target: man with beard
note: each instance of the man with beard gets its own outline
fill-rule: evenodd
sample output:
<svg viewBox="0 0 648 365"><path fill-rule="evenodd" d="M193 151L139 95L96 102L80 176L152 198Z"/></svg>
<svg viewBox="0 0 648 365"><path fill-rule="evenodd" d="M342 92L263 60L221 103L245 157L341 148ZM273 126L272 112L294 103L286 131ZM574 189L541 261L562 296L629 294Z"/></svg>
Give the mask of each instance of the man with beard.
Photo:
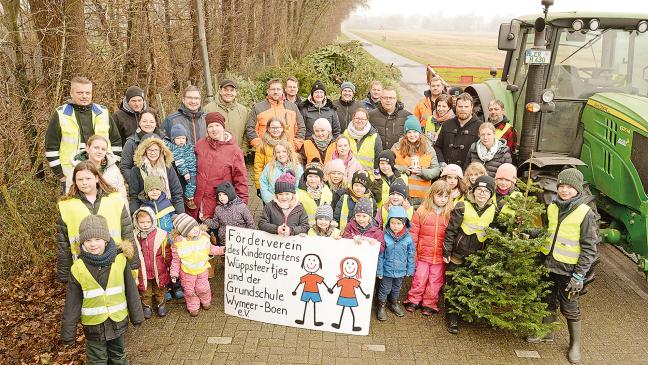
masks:
<svg viewBox="0 0 648 365"><path fill-rule="evenodd" d="M270 79L267 84L267 95L266 99L255 104L249 114L246 126L246 136L251 145L256 148L261 143L261 139L265 132L269 121L273 117L277 117L284 121L287 125L286 134L297 152L302 147L305 136L305 126L303 117L298 108L293 102L284 100L284 94L283 85L281 79Z"/></svg>
<svg viewBox="0 0 648 365"><path fill-rule="evenodd" d="M439 163L442 167L448 164L454 164L463 166L471 145L479 139L479 127L482 121L473 114L473 98L467 93L462 93L457 97L456 112L456 117L448 120L444 124L434 146Z"/></svg>
<svg viewBox="0 0 648 365"><path fill-rule="evenodd" d="M488 117L487 121L493 124L496 130L496 138L506 140L507 145L512 155L514 155L517 147L517 133L509 121L504 113L504 103L500 100L491 100L488 105Z"/></svg>
<svg viewBox="0 0 648 365"><path fill-rule="evenodd" d="M397 100L397 94L395 88L391 86L387 86L382 91L378 108L369 112L369 123L377 130L382 142L382 150L390 149L399 139L403 132L405 120L411 113L405 110L402 102Z"/></svg>
<svg viewBox="0 0 648 365"><path fill-rule="evenodd" d="M232 134L235 139L235 143L239 146L245 155L247 151L247 141L245 141L245 129L247 118L250 110L236 101L237 91L237 85L235 81L227 79L220 81L218 94L215 100L209 103L204 107L205 113L216 112L220 113L225 119L225 129Z"/></svg>

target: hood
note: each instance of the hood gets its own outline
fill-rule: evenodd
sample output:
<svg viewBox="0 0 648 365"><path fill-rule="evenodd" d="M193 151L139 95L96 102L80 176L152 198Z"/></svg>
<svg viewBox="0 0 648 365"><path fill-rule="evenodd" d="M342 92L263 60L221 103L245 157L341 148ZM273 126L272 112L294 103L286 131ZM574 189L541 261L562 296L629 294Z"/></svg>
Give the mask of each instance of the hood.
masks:
<svg viewBox="0 0 648 365"><path fill-rule="evenodd" d="M120 106L120 109L132 115L136 115L140 113L138 113L132 110L132 109L128 104L127 100L125 95L122 99L122 102ZM148 108L148 104L146 100L144 100L142 110L146 110Z"/></svg>
<svg viewBox="0 0 648 365"><path fill-rule="evenodd" d="M230 145L234 144L232 134L226 131L224 133L225 139L224 141L220 141L212 140L210 138L211 143L208 141L207 140L208 136L204 138L207 143L211 146L212 144L217 145Z"/></svg>
<svg viewBox="0 0 648 365"><path fill-rule="evenodd" d="M591 107L613 115L623 120L644 133L648 132L648 98L636 95L617 93L610 93L606 92L593 95L587 102L587 108Z"/></svg>
<svg viewBox="0 0 648 365"><path fill-rule="evenodd" d="M136 215L138 212L142 211L148 214L151 219L153 223L152 227L156 227L158 226L156 217L154 211L149 207L147 206L143 206L138 209L132 214L133 223L133 227L137 230L141 231L141 229L138 225L136 217Z"/></svg>
<svg viewBox="0 0 648 365"><path fill-rule="evenodd" d="M116 164L117 163L117 159L115 155L111 152L107 152L105 157L106 161L106 165L101 167L104 170L109 167ZM88 160L87 151L83 151L74 156L72 163L74 167L75 166L81 162L84 161Z"/></svg>
<svg viewBox="0 0 648 365"><path fill-rule="evenodd" d="M185 103L181 103L180 108L179 106L178 111L190 119L193 115L194 118L199 118L203 116L204 112L201 106L196 112L192 112L183 104Z"/></svg>
<svg viewBox="0 0 648 365"><path fill-rule="evenodd" d="M228 204L233 203L238 197L236 194L235 188L232 184L231 182L226 180L220 184L216 187L216 196L218 204L222 204L218 198L218 193L222 192L226 194L228 198Z"/></svg>
<svg viewBox="0 0 648 365"><path fill-rule="evenodd" d="M133 159L135 166L142 166L145 153L146 149L152 145L156 144L160 147L161 151L161 157L163 157L167 168L172 166L173 160L173 154L161 139L155 138L148 138L143 141L141 141L134 153Z"/></svg>
<svg viewBox="0 0 648 365"><path fill-rule="evenodd" d="M404 208L400 206L392 206L389 210L388 216L386 222L384 222L385 227L387 226L390 219L393 218L404 218L405 220L405 227L408 228L410 227L410 222L406 212L405 208Z"/></svg>

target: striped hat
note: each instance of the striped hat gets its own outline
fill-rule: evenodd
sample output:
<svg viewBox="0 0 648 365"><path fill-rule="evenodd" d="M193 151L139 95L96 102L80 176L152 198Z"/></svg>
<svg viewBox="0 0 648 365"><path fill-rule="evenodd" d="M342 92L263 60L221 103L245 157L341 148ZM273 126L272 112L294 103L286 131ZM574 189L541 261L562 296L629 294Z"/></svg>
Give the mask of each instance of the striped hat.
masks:
<svg viewBox="0 0 648 365"><path fill-rule="evenodd" d="M176 216L173 220L173 224L178 231L179 231L182 236L187 237L188 235L194 227L198 227L198 223L194 218L189 215L185 213L181 213L176 215Z"/></svg>

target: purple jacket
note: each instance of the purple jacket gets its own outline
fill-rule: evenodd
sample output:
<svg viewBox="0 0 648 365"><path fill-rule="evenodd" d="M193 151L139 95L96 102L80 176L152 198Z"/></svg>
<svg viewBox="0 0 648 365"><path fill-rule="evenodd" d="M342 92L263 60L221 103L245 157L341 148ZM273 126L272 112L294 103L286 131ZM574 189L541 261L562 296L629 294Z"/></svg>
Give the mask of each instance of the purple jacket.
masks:
<svg viewBox="0 0 648 365"><path fill-rule="evenodd" d="M376 221L372 219L371 226L368 230L362 233L355 219L352 219L346 226L344 232L342 236L344 238L353 239L354 236L359 235L375 239L381 243L380 250L381 254L384 251L385 247L384 233L378 225Z"/></svg>

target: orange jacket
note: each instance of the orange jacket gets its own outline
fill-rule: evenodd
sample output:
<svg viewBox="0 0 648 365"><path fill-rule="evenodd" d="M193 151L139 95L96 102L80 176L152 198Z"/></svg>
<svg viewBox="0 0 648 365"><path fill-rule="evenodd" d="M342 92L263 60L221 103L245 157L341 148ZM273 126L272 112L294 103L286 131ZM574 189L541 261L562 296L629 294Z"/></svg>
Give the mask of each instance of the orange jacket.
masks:
<svg viewBox="0 0 648 365"><path fill-rule="evenodd" d="M289 139L293 144L297 152L302 146L305 135L305 127L303 117L295 104L289 101L283 100L277 102L268 97L266 100L256 103L250 112L246 126L246 136L252 146L256 148L261 143L261 136L263 136L266 130L268 121L273 117L277 117L286 122L288 127L286 133Z"/></svg>
<svg viewBox="0 0 648 365"><path fill-rule="evenodd" d="M423 98L419 100L415 106L413 113L420 121L422 127L425 127L426 122L428 118L432 115L433 109L433 104L429 96L429 91L426 91Z"/></svg>

